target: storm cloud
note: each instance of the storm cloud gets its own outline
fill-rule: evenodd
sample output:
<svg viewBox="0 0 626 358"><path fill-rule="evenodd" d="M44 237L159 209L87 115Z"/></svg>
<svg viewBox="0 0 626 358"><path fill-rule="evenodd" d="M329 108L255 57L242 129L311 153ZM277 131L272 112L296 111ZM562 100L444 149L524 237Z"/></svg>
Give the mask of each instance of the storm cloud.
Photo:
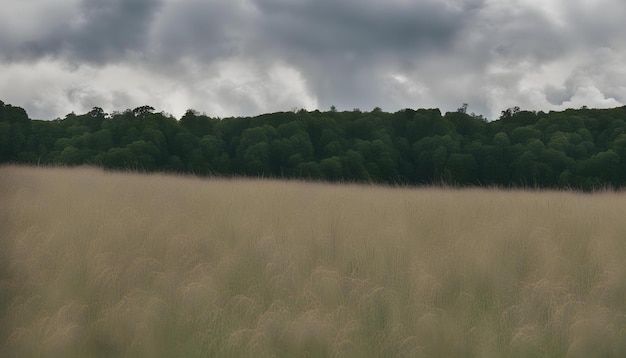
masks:
<svg viewBox="0 0 626 358"><path fill-rule="evenodd" d="M73 111L85 112L97 105L111 112L148 104L180 117L189 107L214 116L249 115L300 108L327 110L332 104L341 110L382 108L391 112L404 108L438 107L447 112L468 102L470 111L495 119L506 108L516 106L531 110L556 110L572 107L611 107L626 104L626 44L621 37L625 32L626 3L620 0L513 0L509 1L487 0L214 0L202 2L190 0L61 0L57 1L35 0L6 4L0 18L0 100L25 107L34 118L53 119Z"/></svg>

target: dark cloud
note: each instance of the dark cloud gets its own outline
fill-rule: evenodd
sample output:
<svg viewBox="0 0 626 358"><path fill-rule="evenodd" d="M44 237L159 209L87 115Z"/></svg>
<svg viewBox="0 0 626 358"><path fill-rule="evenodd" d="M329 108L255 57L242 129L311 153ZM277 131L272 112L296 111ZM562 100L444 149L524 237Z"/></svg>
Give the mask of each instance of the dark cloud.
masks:
<svg viewBox="0 0 626 358"><path fill-rule="evenodd" d="M240 1L210 1L206 2L190 0L183 0L168 3L163 9L154 25L152 42L154 54L158 56L157 61L170 63L175 62L182 57L194 57L206 63L231 56L239 55L250 40L251 35L255 33L252 27L256 20L253 8Z"/></svg>
<svg viewBox="0 0 626 358"><path fill-rule="evenodd" d="M149 30L155 15L161 6L162 2L158 0L82 0L76 14L68 14L67 21L63 24L59 24L41 34L38 38L21 44L17 50L19 55L29 59L35 59L43 57L61 57L70 62L78 64L85 62L100 64L124 60L131 54L137 54L141 56L146 50L149 43Z"/></svg>
<svg viewBox="0 0 626 358"><path fill-rule="evenodd" d="M436 56L444 56L448 53L471 20L473 12L482 2L468 3L461 7L450 6L441 1L406 2L402 1L381 2L369 1L294 1L267 0L257 2L257 6L262 14L259 24L260 31L254 52L278 56L300 68L312 89L317 95L322 106L327 107L333 104L349 108L356 107L367 108L379 105L384 106L387 101L383 92L384 82L391 72L402 70L412 70L422 58Z"/></svg>
<svg viewBox="0 0 626 358"><path fill-rule="evenodd" d="M82 6L83 22L68 35L69 40L67 44L69 51L79 59L99 63L117 59L128 53L143 53L149 43L149 30L153 19L161 4L160 0L84 0Z"/></svg>
<svg viewBox="0 0 626 358"><path fill-rule="evenodd" d="M544 90L545 95L548 102L553 105L557 106L561 105L572 98L574 94L573 89L562 86L563 87L559 87L552 85L547 85Z"/></svg>
<svg viewBox="0 0 626 358"><path fill-rule="evenodd" d="M407 2L380 2L349 0L340 2L329 0L288 2L272 0L258 1L258 7L263 14L261 27L274 46L285 49L289 52L299 52L307 55L333 57L347 53L351 53L357 56L376 57L389 53L399 54L415 54L449 46L457 34L464 26L465 18L463 11L445 5L445 2L437 1Z"/></svg>
<svg viewBox="0 0 626 358"><path fill-rule="evenodd" d="M626 34L626 3L620 0L528 0L506 1L484 0L213 0L59 0L57 10L42 0L36 0L19 11L33 14L31 23L16 22L8 15L0 15L0 80L24 76L22 61L48 64L36 67L49 87L57 77L59 89L35 87L33 77L23 83L24 90L11 92L8 85L0 85L0 98L7 100L33 95L38 102L79 111L101 100L112 106L150 104L172 112L187 106L221 115L239 115L307 106L372 109L375 105L391 111L407 107L440 107L444 112L469 102L471 110L494 118L508 106L518 105L530 109L554 109L585 102L590 106L625 103Z"/></svg>

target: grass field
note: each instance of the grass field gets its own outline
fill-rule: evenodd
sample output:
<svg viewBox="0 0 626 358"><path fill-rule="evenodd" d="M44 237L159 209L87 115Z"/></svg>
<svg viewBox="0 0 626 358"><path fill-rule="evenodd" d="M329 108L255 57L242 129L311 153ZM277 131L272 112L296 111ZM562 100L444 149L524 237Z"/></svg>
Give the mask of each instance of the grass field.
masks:
<svg viewBox="0 0 626 358"><path fill-rule="evenodd" d="M161 175L115 174L93 169L26 168L0 166L0 356L7 357L555 357L626 357L626 194L609 192L592 194L471 189L419 189L254 180L200 179Z"/></svg>

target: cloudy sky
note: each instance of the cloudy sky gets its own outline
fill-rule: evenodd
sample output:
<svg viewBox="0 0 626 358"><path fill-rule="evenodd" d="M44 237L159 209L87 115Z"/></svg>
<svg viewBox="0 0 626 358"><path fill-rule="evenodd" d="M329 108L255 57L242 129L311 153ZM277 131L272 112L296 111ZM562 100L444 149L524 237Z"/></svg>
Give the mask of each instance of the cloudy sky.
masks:
<svg viewBox="0 0 626 358"><path fill-rule="evenodd" d="M553 110L582 107L616 107L626 103L626 0L112 0L0 0L0 101L24 107L32 118L53 119L71 112L84 113L96 105L109 112L148 104L179 117L189 108L214 116L252 115L298 108L328 110L332 104L342 111L357 108L368 111L377 106L391 112L404 108L440 108L445 113L468 103L470 111L495 119L503 109L514 106L532 110Z"/></svg>

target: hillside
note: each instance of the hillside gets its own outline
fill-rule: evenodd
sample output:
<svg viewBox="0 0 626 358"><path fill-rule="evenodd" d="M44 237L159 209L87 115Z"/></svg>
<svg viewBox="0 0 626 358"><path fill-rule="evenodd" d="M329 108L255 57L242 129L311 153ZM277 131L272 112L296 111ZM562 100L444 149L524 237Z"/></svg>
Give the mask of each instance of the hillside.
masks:
<svg viewBox="0 0 626 358"><path fill-rule="evenodd" d="M373 186L313 184L295 181L203 179L165 175L110 173L95 169L65 169L0 166L0 347L0 356L81 357L89 356L282 357L302 356L321 357L439 357L450 356L513 357L598 356L617 357L626 355L626 226L623 219L626 196L622 193L583 194L568 192L468 189L390 188Z"/></svg>

